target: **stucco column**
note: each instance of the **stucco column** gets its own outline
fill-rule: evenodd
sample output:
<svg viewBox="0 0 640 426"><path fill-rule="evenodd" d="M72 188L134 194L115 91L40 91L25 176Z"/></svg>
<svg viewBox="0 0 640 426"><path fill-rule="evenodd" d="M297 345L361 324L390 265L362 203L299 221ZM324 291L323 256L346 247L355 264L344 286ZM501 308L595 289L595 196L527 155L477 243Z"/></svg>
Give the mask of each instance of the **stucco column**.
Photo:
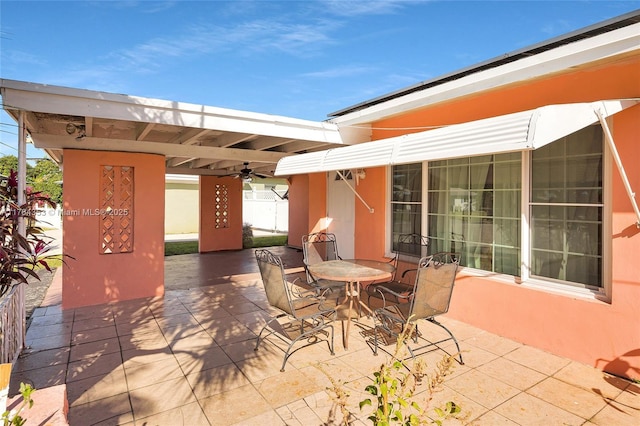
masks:
<svg viewBox="0 0 640 426"><path fill-rule="evenodd" d="M161 155L115 152L102 152L65 149L63 175L64 184L63 205L63 253L72 256L63 267L63 284L62 303L64 309L145 297L158 296L164 294L164 190L165 158Z"/></svg>
<svg viewBox="0 0 640 426"><path fill-rule="evenodd" d="M242 249L242 228L243 224L242 211L242 180L231 177L200 176L200 206L199 251L204 252Z"/></svg>

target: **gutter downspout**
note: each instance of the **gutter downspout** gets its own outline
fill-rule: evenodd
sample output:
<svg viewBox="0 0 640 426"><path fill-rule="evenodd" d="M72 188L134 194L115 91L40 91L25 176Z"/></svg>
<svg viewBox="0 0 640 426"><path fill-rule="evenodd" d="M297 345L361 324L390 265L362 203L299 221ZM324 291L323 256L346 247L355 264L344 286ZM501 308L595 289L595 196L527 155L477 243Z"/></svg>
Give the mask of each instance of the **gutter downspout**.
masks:
<svg viewBox="0 0 640 426"><path fill-rule="evenodd" d="M367 204L366 202L351 185L344 176L339 170L336 170L336 172L340 177L347 185L352 192L353 192L369 211L370 213L374 213L374 209Z"/></svg>
<svg viewBox="0 0 640 426"><path fill-rule="evenodd" d="M605 133L605 139L612 153L620 174L627 193L630 200L636 216L636 226L640 229L640 211L635 197L635 193L632 189L618 152L609 127L603 114L600 108L595 108L594 110Z"/></svg>

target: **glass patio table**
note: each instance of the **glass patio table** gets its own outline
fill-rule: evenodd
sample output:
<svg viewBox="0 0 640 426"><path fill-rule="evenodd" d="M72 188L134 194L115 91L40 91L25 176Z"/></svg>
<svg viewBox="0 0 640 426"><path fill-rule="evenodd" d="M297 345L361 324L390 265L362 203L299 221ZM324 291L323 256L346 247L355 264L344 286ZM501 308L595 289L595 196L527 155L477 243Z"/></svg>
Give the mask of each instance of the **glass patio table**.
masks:
<svg viewBox="0 0 640 426"><path fill-rule="evenodd" d="M373 313L369 307L360 300L360 283L368 281L387 280L391 279L395 268L392 264L379 261L364 259L349 259L345 260L336 260L324 261L307 267L314 277L334 281L341 281L345 282L345 298L337 308L338 312L347 310L347 317L342 319L347 321L346 334L343 326L343 343L345 349L348 349L348 339L351 321L354 310L354 303L357 303L371 313Z"/></svg>

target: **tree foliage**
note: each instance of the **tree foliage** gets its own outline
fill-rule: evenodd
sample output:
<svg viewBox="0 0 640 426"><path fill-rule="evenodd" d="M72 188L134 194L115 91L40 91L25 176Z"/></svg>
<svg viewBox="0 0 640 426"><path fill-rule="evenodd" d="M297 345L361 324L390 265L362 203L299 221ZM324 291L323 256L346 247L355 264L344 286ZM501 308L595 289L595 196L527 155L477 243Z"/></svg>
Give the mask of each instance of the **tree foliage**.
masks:
<svg viewBox="0 0 640 426"><path fill-rule="evenodd" d="M52 161L48 159L41 159L36 162L35 167L27 162L27 185L31 187L32 191L40 193L49 197L53 202L58 204L62 203L62 173L59 167ZM18 158L13 155L0 156L0 176L9 177L12 171L18 171Z"/></svg>
<svg viewBox="0 0 640 426"><path fill-rule="evenodd" d="M54 202L58 204L62 203L62 172L56 163L48 159L37 160L36 165L31 169L31 173L28 179L30 185L35 192L39 192L48 196Z"/></svg>

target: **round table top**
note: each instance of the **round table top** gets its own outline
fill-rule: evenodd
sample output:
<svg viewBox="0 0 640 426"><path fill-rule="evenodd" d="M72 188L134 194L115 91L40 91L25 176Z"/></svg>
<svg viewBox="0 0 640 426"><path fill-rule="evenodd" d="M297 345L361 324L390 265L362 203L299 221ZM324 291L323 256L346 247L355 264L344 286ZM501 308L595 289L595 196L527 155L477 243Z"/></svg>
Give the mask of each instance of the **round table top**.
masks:
<svg viewBox="0 0 640 426"><path fill-rule="evenodd" d="M349 259L345 260L334 260L321 262L313 265L308 266L309 270L314 277L334 281L357 282L363 281L386 280L391 278L395 268L392 264L380 261L361 259Z"/></svg>

